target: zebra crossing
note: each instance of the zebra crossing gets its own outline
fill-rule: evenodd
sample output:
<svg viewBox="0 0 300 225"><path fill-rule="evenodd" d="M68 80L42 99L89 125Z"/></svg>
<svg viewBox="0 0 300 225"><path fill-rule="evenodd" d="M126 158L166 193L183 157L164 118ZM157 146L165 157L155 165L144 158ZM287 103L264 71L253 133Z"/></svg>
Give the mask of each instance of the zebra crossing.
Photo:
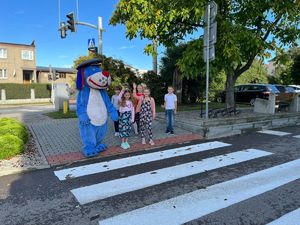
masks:
<svg viewBox="0 0 300 225"><path fill-rule="evenodd" d="M283 136L287 136L292 135L293 138L300 138L300 135L293 135L292 133L288 132L279 131L275 130L271 130L265 129L267 130L258 131L258 133L265 134L273 135L282 137Z"/></svg>
<svg viewBox="0 0 300 225"><path fill-rule="evenodd" d="M62 182L66 182L98 174L108 174L113 171L131 168L141 165L149 165L159 161L164 162L171 159L184 157L209 152L213 152L217 155L210 157L202 157L175 165L165 167L153 170L152 168L147 171L124 177L115 179L111 179L96 183L71 189L70 191L80 205L84 205L126 194L152 187L157 186L199 174L203 174L211 171L241 164L268 157L272 157L273 153L260 149L251 148L243 149L237 149L228 153L224 153L224 149L233 147L231 144L217 141L210 142L153 152L117 159L54 171L55 176ZM105 218L98 221L99 225L120 225L124 224L137 225L176 225L187 223L239 203L248 199L253 198L289 183L300 179L300 159L296 159L288 162L277 165L232 179L203 188L154 203ZM273 225L281 224L292 225L300 224L300 209L291 212L269 223ZM276 135L284 135L277 132Z"/></svg>

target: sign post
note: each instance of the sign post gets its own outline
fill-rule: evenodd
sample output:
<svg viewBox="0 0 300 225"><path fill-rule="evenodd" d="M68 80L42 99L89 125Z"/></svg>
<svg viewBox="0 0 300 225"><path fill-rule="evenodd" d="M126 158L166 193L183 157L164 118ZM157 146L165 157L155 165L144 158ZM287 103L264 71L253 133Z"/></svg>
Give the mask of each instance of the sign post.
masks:
<svg viewBox="0 0 300 225"><path fill-rule="evenodd" d="M209 89L209 62L215 59L215 47L217 32L217 23L215 20L217 12L217 4L213 1L209 1L206 7L205 12L205 18L204 41L204 47L203 51L204 55L204 60L206 63L206 109L205 116L207 120L209 117L208 113L209 111L208 107Z"/></svg>

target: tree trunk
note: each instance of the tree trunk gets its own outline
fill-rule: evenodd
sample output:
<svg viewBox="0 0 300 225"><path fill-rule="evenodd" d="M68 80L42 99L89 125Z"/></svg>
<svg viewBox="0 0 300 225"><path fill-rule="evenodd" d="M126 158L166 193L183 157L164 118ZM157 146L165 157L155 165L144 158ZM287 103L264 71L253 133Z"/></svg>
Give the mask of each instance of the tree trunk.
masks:
<svg viewBox="0 0 300 225"><path fill-rule="evenodd" d="M233 72L229 72L228 74L227 72L226 85L225 89L226 91L226 108L235 107L235 100L234 91L234 87L236 80L236 78Z"/></svg>
<svg viewBox="0 0 300 225"><path fill-rule="evenodd" d="M153 43L154 53L152 53L152 59L153 73L154 71L157 75L158 73L158 61L157 46L157 40L154 40Z"/></svg>
<svg viewBox="0 0 300 225"><path fill-rule="evenodd" d="M183 82L182 75L177 67L176 67L173 74L173 86L175 90L175 92L177 96L177 100L178 104L181 104L182 102L182 86Z"/></svg>

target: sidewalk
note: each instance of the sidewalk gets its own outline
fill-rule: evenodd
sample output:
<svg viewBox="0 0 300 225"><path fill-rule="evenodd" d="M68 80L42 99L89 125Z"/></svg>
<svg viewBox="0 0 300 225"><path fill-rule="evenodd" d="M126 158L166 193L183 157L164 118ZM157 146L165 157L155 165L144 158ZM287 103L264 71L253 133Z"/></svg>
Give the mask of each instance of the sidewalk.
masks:
<svg viewBox="0 0 300 225"><path fill-rule="evenodd" d="M28 124L33 132L33 134L40 148L44 154L50 166L68 163L84 159L84 157L81 151L82 144L80 139L77 119L60 119L58 120L46 120L41 122ZM109 148L104 152L100 153L98 157L110 156L111 155L116 155L148 149L160 147L172 144L182 143L201 139L201 136L175 126L175 135L171 135L165 134L165 128L164 115L160 112L158 116L159 119L153 122L153 131L155 143L155 146L146 145L142 145L140 137L133 134L129 139L131 146L131 150L124 150L119 147L120 143L120 139L114 136L113 123L110 119L108 125L108 130L104 142Z"/></svg>

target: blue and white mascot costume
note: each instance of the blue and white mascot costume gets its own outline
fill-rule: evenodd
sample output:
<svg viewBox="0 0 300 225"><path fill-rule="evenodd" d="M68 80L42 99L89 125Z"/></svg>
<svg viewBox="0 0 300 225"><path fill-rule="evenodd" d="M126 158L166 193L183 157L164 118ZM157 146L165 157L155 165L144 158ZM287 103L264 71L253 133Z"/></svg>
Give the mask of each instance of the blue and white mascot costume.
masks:
<svg viewBox="0 0 300 225"><path fill-rule="evenodd" d="M102 142L106 133L108 113L113 121L118 121L118 115L116 109L114 108L106 91L111 82L111 78L108 72L102 71L99 65L101 60L99 59L91 59L80 64L77 68L77 77L76 84L78 91L79 89L77 100L77 114L79 121L80 134L83 145L83 153L85 157L91 157L96 155L107 148Z"/></svg>

